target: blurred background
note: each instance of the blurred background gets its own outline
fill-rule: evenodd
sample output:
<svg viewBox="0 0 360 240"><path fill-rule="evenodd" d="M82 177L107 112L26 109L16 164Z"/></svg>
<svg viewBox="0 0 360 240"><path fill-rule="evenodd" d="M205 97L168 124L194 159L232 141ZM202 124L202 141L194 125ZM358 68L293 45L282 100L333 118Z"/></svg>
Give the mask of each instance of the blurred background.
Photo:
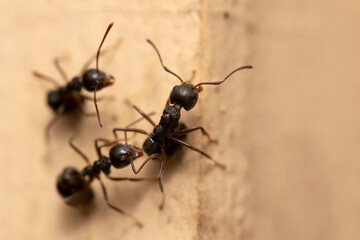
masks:
<svg viewBox="0 0 360 240"><path fill-rule="evenodd" d="M359 239L360 205L360 128L359 93L360 87L358 61L360 55L359 4L355 1L286 1L188 0L179 2L161 1L45 1L1 0L0 5L0 70L2 77L0 81L2 172L0 207L0 239L255 239ZM182 111L182 119L189 126L203 126L219 143L210 146L200 133L189 134L187 141L207 152L227 166L225 171L214 167L212 163L193 151L182 149L171 158L164 173L166 204L164 211L157 210L161 197L157 185L152 183L113 182L105 181L110 199L116 205L138 217L145 225L143 229L137 228L130 220L107 207L103 199L99 183L93 182L96 198L88 210L80 210L66 206L55 188L56 178L65 166L84 167L84 161L68 145L69 136L76 134L75 143L93 160L97 160L93 140L97 137L112 137L111 128L124 126L137 118L138 114L124 103L126 98L147 112L155 111L154 122L158 121L169 93L178 80L163 70L153 49L144 41L149 37L158 47L166 65L184 79L189 79L193 70L197 71L194 82L220 80L236 67L251 64L255 68L237 73L221 86L205 86L196 107L188 112ZM97 127L96 118L79 116L63 117L51 129L49 142L45 140L45 126L54 116L44 100L52 86L35 78L32 74L33 69L62 81L53 64L54 57L62 57L61 64L69 77L75 76L89 57L95 53L107 26L111 22L115 23L104 44L105 49L121 39L121 44L100 58L99 67L117 78L114 86L101 90L99 96L111 96L115 100L99 102L105 128ZM154 161L140 176L155 176L159 165ZM132 176L130 169L112 170L113 176ZM138 135L131 143L141 146L144 138ZM137 125L150 132L152 127L145 121ZM92 102L88 102L85 107L88 112L94 111Z"/></svg>

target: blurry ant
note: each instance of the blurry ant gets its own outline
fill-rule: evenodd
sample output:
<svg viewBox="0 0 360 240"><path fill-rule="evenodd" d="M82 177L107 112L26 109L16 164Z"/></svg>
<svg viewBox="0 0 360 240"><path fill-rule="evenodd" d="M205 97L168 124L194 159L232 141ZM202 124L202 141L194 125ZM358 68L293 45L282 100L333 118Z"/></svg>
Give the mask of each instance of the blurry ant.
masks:
<svg viewBox="0 0 360 240"><path fill-rule="evenodd" d="M114 77L107 73L98 69L98 59L100 54L100 50L109 32L114 23L110 23L107 28L96 54L96 69L87 69L89 64L93 61L94 57L93 56L86 62L81 71L80 76L74 76L70 82L64 71L59 64L59 58L54 59L54 64L62 77L66 84L65 86L61 86L55 79L34 71L33 75L38 78L54 84L56 89L48 92L47 99L47 103L51 109L55 112L55 117L49 123L46 128L46 135L49 139L49 131L51 127L64 112L69 112L74 109L80 109L85 114L82 106L83 100L92 100L94 101L98 123L101 127L103 126L99 111L97 104L96 91L98 91L105 87L110 86L114 83ZM93 99L80 93L82 87L89 91L94 91Z"/></svg>
<svg viewBox="0 0 360 240"><path fill-rule="evenodd" d="M160 189L162 193L162 201L159 207L162 209L165 201L165 197L162 182L162 178L165 161L169 144L174 144L174 150L176 146L175 144L182 145L195 151L204 156L215 164L215 166L225 169L225 165L213 159L210 155L179 138L179 137L198 130L201 130L202 134L206 136L210 142L216 142L216 140L212 139L205 129L200 126L189 128L179 124L180 116L180 111L183 107L187 111L191 110L197 103L199 92L202 92L202 85L218 85L223 83L233 74L243 69L251 69L253 66L248 65L237 68L228 74L222 81L212 82L204 82L194 85L189 82L185 82L176 74L164 65L159 51L151 40L147 39L147 42L153 47L157 54L164 70L178 78L180 80L181 84L174 87L171 92L160 120L159 124L156 125L154 121L149 116L136 106L134 105L135 110L143 116L154 128L152 133L148 133L142 129L132 128L114 128L113 133L117 138L116 131L133 132L140 133L148 136L148 137L143 144L143 149L150 157L143 163L142 167L151 159L160 159L161 160L157 178Z"/></svg>
<svg viewBox="0 0 360 240"><path fill-rule="evenodd" d="M126 167L134 160L144 155L143 154L142 149L131 145L118 143L119 141L120 140L111 141L101 138L95 139L95 146L98 158L91 166L91 164L87 156L77 147L73 143L74 138L72 137L69 141L70 146L84 159L87 164L87 166L83 168L81 172L72 167L66 167L58 178L57 181L57 187L58 191L63 198L66 204L73 206L78 206L85 205L91 201L93 197L93 193L90 187L92 180L96 178L100 182L105 200L108 206L131 219L140 227L143 227L139 220L132 215L113 205L109 200L105 186L100 177L100 173L103 172L108 179L115 181L152 181L156 182L157 178L141 178L115 177L109 176L111 166L112 166L118 169ZM109 158L101 153L101 148L108 146L114 145L116 142L117 144L110 149L109 154ZM126 126L129 127L143 119L143 117ZM104 142L104 144L99 145L100 142ZM153 113L147 114L152 115Z"/></svg>

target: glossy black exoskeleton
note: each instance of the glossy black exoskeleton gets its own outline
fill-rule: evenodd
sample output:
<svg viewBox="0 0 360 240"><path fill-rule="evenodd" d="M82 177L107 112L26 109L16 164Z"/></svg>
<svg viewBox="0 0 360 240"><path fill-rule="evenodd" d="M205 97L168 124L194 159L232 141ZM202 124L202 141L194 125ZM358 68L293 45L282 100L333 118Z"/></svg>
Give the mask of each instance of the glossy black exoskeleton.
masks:
<svg viewBox="0 0 360 240"><path fill-rule="evenodd" d="M71 167L65 168L57 180L57 187L58 191L68 205L76 206L88 204L93 197L93 193L90 187L91 182L95 179L99 180L102 188L105 200L108 206L120 213L125 215L130 218L140 227L143 225L132 215L124 211L110 203L105 186L100 178L100 174L103 173L109 179L115 181L156 181L156 178L140 178L118 177L110 177L111 167L118 169L124 168L130 165L134 166L133 161L144 155L141 148L127 144L127 139L124 145L117 140L113 141L101 138L94 139L95 147L98 157L98 159L91 164L87 156L77 147L73 143L73 138L71 138L69 142L70 146L84 159L87 165L80 172ZM109 152L109 156L102 154L101 149L107 146L112 146ZM129 127L143 119L141 118L128 125ZM150 113L148 116L152 115L154 113ZM142 167L138 168L140 172ZM102 146L99 142L103 142Z"/></svg>
<svg viewBox="0 0 360 240"><path fill-rule="evenodd" d="M33 74L40 79L47 81L55 85L56 89L49 91L47 95L47 103L51 109L55 112L55 116L51 122L47 125L46 132L48 138L50 128L59 117L63 113L78 109L84 114L83 105L84 100L93 100L94 102L99 126L103 126L97 104L96 93L98 91L105 87L110 86L114 83L114 77L98 68L98 60L101 48L105 39L113 24L112 22L108 27L104 35L96 55L96 68L87 69L88 66L94 58L93 56L84 66L79 76L75 76L69 82L67 76L61 67L57 58L53 61L57 69L66 83L63 87L55 79L34 71ZM88 91L95 93L93 98L82 95L81 91L82 87Z"/></svg>
<svg viewBox="0 0 360 240"><path fill-rule="evenodd" d="M218 85L223 83L234 73L243 69L251 69L253 66L248 65L237 68L228 74L222 81L212 82L204 82L193 85L190 81L185 82L176 74L164 65L160 53L152 41L148 40L146 41L153 47L157 54L164 70L178 78L182 83L173 87L160 120L158 124L155 124L153 120L137 107L133 106L140 114L152 124L154 128L151 134L141 129L129 128L115 128L113 131L116 137L116 131L135 132L148 135L148 136L143 145L143 149L150 157L156 159L160 156L161 163L157 178L161 192L163 193L162 178L163 168L164 168L167 151L176 149L176 144L185 146L201 154L213 162L218 167L225 168L225 165L215 160L208 154L188 143L183 141L179 136L183 136L189 133L199 130L208 138L209 142L217 142L211 138L204 128L200 126L187 129L185 126L181 126L179 123L181 116L181 109L183 108L187 111L193 109L197 102L199 93L202 91L202 85ZM159 208L162 209L164 205L164 194ZM146 160L144 164L148 161Z"/></svg>

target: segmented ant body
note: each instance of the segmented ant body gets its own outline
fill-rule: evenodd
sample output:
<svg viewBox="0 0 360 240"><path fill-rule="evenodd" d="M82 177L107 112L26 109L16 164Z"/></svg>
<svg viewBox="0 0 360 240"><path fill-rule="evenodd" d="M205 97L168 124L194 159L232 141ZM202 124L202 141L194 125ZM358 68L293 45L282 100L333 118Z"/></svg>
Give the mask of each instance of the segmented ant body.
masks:
<svg viewBox="0 0 360 240"><path fill-rule="evenodd" d="M210 155L190 144L182 140L180 136L199 130L208 138L209 142L216 142L216 140L212 139L203 127L200 126L189 128L179 124L181 108L183 108L187 111L191 110L197 103L199 93L202 91L202 85L218 85L223 83L234 73L243 69L251 69L253 66L248 65L237 68L228 74L222 81L212 82L204 82L193 85L190 81L185 82L176 74L164 65L159 52L154 44L149 40L146 41L153 47L157 54L164 70L178 78L181 82L181 84L174 87L171 92L160 120L159 124L157 124L146 114L142 110L135 106L133 106L154 128L151 134L141 129L131 128L114 128L113 132L115 136L117 131L131 132L135 132L148 135L148 137L143 144L143 149L150 157L143 163L142 167L151 159L160 159L161 161L157 179L163 197L160 205L160 209L163 209L165 198L162 182L162 176L166 158L167 152L170 148L174 151L178 145L182 145L197 152L214 162L216 166L224 169L225 165L213 159ZM168 147L171 143L172 147ZM133 172L137 173L140 171L135 171Z"/></svg>
<svg viewBox="0 0 360 240"><path fill-rule="evenodd" d="M84 100L93 100L95 105L96 113L98 119L98 123L101 127L103 126L97 104L96 92L107 86L111 86L114 82L114 77L107 73L98 69L98 59L100 54L100 50L108 33L113 25L113 23L110 23L104 35L96 55L96 68L87 69L89 64L95 59L93 55L84 65L79 76L75 76L69 82L67 76L59 64L59 60L57 57L54 61L55 66L66 83L63 87L54 79L38 72L34 71L33 74L40 79L47 81L55 85L56 89L49 91L47 95L47 103L51 109L55 112L55 116L51 122L50 121L46 129L46 134L48 138L50 128L60 116L62 114L66 112L70 112L71 110L78 109L85 114L82 104L83 104ZM85 96L80 93L82 88L86 89L87 91L94 92L94 97L92 98Z"/></svg>
<svg viewBox="0 0 360 240"><path fill-rule="evenodd" d="M93 193L90 187L91 182L95 179L99 180L103 191L104 198L108 206L120 213L130 218L140 227L143 227L139 220L132 215L113 205L109 200L105 186L100 177L101 171L109 179L115 181L152 181L156 182L157 178L140 178L118 177L113 177L109 175L110 173L111 166L118 169L126 167L133 163L133 161L143 155L142 149L131 145L119 143L119 140L111 141L101 138L97 138L95 141L95 147L99 158L91 164L87 156L77 147L73 143L73 137L69 142L70 146L84 159L87 164L80 172L72 167L66 167L58 178L57 181L57 187L58 191L63 198L66 204L74 206L84 205L90 202L93 197ZM106 156L101 153L101 148L102 148L107 146L112 146L109 152L109 156ZM128 125L128 127L142 119L142 118ZM104 142L104 144L99 145L100 142Z"/></svg>

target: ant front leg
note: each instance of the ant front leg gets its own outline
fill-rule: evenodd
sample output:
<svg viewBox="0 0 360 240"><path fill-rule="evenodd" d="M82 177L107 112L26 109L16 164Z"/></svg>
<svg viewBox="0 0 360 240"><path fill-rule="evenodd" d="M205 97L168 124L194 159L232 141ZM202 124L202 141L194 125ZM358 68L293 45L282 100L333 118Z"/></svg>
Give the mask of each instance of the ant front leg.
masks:
<svg viewBox="0 0 360 240"><path fill-rule="evenodd" d="M115 143L114 142L114 141L109 140L104 138L96 138L94 142L95 146L95 148L97 152L99 158L104 155L101 154L101 148L104 147L109 146ZM100 142L100 141L105 143L99 146L99 142Z"/></svg>
<svg viewBox="0 0 360 240"><path fill-rule="evenodd" d="M117 131L130 132L141 133L139 134L149 135L145 130L134 128L114 128L113 131L113 133L116 139L118 139L118 137L116 133Z"/></svg>
<svg viewBox="0 0 360 240"><path fill-rule="evenodd" d="M97 177L101 185L103 191L104 199L108 206L118 212L124 215L133 220L138 227L143 227L143 225L137 218L130 214L117 207L110 202L108 197L106 189L104 184L100 178L100 176Z"/></svg>
<svg viewBox="0 0 360 240"><path fill-rule="evenodd" d="M108 179L112 180L113 181L131 181L135 182L144 181L149 181L156 182L157 180L157 178L137 178L121 177L114 177L107 175L106 175Z"/></svg>
<svg viewBox="0 0 360 240"><path fill-rule="evenodd" d="M76 146L73 143L74 137L71 137L69 140L69 144L78 154L82 156L83 160L84 159L88 166L89 164L90 166L90 161L86 155Z"/></svg>
<svg viewBox="0 0 360 240"><path fill-rule="evenodd" d="M223 169L227 168L223 164L215 160L208 154L201 150L190 144L175 138L171 136L168 136L168 138L179 144L180 144L197 152L204 156L210 160L213 161L216 166L221 168Z"/></svg>
<svg viewBox="0 0 360 240"><path fill-rule="evenodd" d="M132 105L132 107L144 118L154 127L156 126L155 122L151 119L149 114L147 114L135 105ZM132 104L128 103L129 104L131 105Z"/></svg>
<svg viewBox="0 0 360 240"><path fill-rule="evenodd" d="M217 143L217 140L210 137L210 136L204 128L200 126L196 126L198 127L194 127L187 129L180 130L176 130L172 133L175 135L182 135L193 132L199 130L201 130L202 134L207 137L209 142L212 143Z"/></svg>
<svg viewBox="0 0 360 240"><path fill-rule="evenodd" d="M105 96L97 98L97 101L107 100L109 101L113 101L115 98L112 96ZM93 97L92 97L82 94L79 95L85 100L93 101Z"/></svg>
<svg viewBox="0 0 360 240"><path fill-rule="evenodd" d="M154 159L161 159L161 158L160 154L154 153L156 154L153 154L143 162L141 166L140 166L138 170L136 170L136 168L134 164L133 159L131 159L131 165L132 169L135 174L138 174L141 170L146 164L147 163L151 160Z"/></svg>

